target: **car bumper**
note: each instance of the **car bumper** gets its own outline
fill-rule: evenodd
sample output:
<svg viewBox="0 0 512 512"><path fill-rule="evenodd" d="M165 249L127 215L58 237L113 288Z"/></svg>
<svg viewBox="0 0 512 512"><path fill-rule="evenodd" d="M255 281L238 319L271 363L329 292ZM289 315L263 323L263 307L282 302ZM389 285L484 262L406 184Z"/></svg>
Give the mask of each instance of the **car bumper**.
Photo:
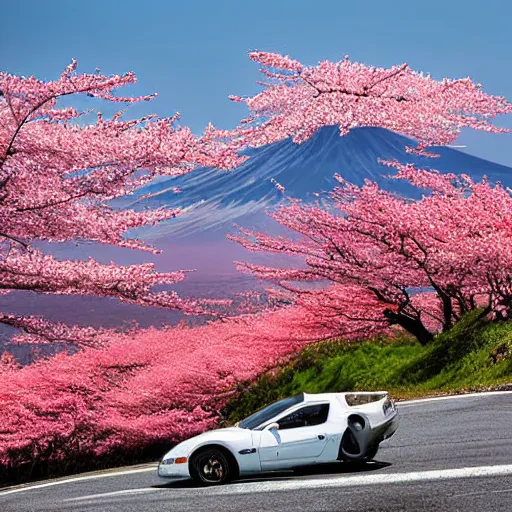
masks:
<svg viewBox="0 0 512 512"><path fill-rule="evenodd" d="M158 476L164 478L176 479L185 478L190 478L190 475L188 467L188 463L178 464L166 464L160 463L158 467Z"/></svg>
<svg viewBox="0 0 512 512"><path fill-rule="evenodd" d="M383 423L373 428L370 428L371 436L374 442L378 442L379 443L386 439L390 437L394 434L398 427L399 420L397 412L392 417L388 419Z"/></svg>
<svg viewBox="0 0 512 512"><path fill-rule="evenodd" d="M371 424L368 417L362 413L353 414L349 418L347 429L344 434L341 443L338 458L342 460L355 461L367 460L377 450L380 443L394 434L398 426L398 414L395 410L394 414L386 418L382 423L376 424Z"/></svg>

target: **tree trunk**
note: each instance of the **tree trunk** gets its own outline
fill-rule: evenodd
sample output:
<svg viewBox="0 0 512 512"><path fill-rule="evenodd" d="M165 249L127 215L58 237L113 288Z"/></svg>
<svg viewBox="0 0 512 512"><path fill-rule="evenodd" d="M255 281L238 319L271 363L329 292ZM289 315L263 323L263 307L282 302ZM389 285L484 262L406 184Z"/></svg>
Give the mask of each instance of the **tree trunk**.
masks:
<svg viewBox="0 0 512 512"><path fill-rule="evenodd" d="M443 306L443 332L449 330L452 326L453 305L451 298L443 293L440 296Z"/></svg>
<svg viewBox="0 0 512 512"><path fill-rule="evenodd" d="M398 313L396 313L388 309L384 311L384 316L389 320L391 325L400 325L404 329L415 337L419 342L423 346L427 345L433 338L433 334L428 331L420 320Z"/></svg>

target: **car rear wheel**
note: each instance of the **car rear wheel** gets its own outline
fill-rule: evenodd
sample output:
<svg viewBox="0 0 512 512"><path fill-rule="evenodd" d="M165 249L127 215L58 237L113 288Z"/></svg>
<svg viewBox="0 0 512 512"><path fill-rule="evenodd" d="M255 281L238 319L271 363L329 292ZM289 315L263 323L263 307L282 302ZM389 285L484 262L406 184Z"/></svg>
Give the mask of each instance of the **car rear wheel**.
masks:
<svg viewBox="0 0 512 512"><path fill-rule="evenodd" d="M229 482L233 476L233 472L228 458L224 452L216 448L208 448L195 453L192 457L190 463L190 474L195 481L201 485L205 486L220 485Z"/></svg>

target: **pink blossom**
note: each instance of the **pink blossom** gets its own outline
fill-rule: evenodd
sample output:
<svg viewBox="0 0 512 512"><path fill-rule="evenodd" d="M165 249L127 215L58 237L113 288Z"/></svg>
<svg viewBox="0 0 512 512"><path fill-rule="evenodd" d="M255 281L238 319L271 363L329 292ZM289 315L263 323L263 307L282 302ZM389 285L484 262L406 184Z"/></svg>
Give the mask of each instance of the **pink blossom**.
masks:
<svg viewBox="0 0 512 512"><path fill-rule="evenodd" d="M246 103L250 111L250 122L245 121L231 133L240 143L257 147L290 137L298 144L308 139L322 126L339 126L340 134L344 135L356 127L381 127L414 138L418 141L418 147L410 151L423 151L430 146L452 144L464 127L495 133L509 131L492 125L490 120L499 115L512 112L512 105L502 97L483 93L480 84L473 83L469 78L437 80L411 70L407 64L385 68L379 68L348 60L348 56L337 62L323 61L315 66L305 66L299 62L278 54L263 52L250 52L249 57L263 66L262 72L270 81L262 84L264 90L251 97L231 96L233 101Z"/></svg>

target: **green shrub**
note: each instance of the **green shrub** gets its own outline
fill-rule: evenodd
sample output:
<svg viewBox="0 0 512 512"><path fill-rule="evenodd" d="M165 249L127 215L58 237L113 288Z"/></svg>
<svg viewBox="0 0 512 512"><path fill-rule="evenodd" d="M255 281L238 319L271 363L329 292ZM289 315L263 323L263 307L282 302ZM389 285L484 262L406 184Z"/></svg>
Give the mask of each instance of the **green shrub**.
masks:
<svg viewBox="0 0 512 512"><path fill-rule="evenodd" d="M488 322L481 319L478 311L467 315L449 331L436 336L430 344L424 347L408 336L381 338L349 344L342 341L326 342L307 347L287 365L279 370L263 375L254 383L245 383L250 390L239 393L223 411L224 424L230 424L240 420L273 401L302 392L310 393L335 392L358 390L388 390L396 399L402 399L449 393L455 393L495 388L512 382L512 322Z"/></svg>

